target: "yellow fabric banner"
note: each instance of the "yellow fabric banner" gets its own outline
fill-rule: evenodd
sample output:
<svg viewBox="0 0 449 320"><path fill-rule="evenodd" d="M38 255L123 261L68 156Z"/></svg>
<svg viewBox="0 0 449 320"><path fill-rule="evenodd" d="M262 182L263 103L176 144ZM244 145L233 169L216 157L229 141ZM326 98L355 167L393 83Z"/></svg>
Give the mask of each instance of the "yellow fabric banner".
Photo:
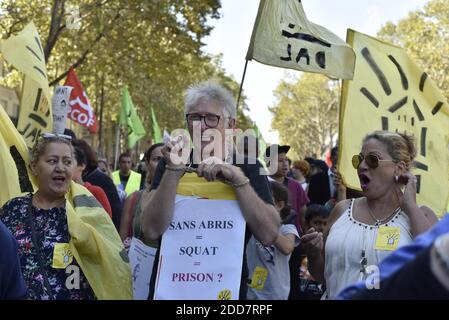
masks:
<svg viewBox="0 0 449 320"><path fill-rule="evenodd" d="M70 192L66 195L67 201L66 205L69 231L71 237L70 248L98 299L132 299L131 273L122 242L109 216L87 189L80 185L72 182ZM16 129L3 108L0 107L0 174L2 185L0 189L0 207L10 199L36 190L34 176L28 170L30 160L27 147L23 138Z"/></svg>
<svg viewBox="0 0 449 320"><path fill-rule="evenodd" d="M355 55L351 47L336 35L327 29L308 21L300 1L296 0L261 0L252 35L246 59L250 60L254 59L262 64L308 72L321 73L335 78L352 79L355 60Z"/></svg>
<svg viewBox="0 0 449 320"><path fill-rule="evenodd" d="M435 84L407 55L403 49L381 41L353 30L348 30L347 42L352 45L357 56L353 81L343 81L339 134L339 160L338 167L347 186L360 190L360 185L356 170L352 166L351 157L360 152L363 138L368 134L376 130L385 130L410 134L415 137L418 154L412 171L418 179L417 192L417 200L420 205L426 205L433 209L440 218L445 211L449 193L449 106L445 98Z"/></svg>
<svg viewBox="0 0 449 320"><path fill-rule="evenodd" d="M32 147L39 136L41 132L52 132L52 126L51 97L48 82L45 58L44 53L38 32L33 22L30 22L18 35L12 36L3 42L1 46L1 50L6 60L25 75L22 89L22 93L18 123L17 127L19 131L24 137L28 147Z"/></svg>
<svg viewBox="0 0 449 320"><path fill-rule="evenodd" d="M185 196L191 196L214 200L238 200L234 189L229 185L219 181L213 181L209 182L203 178L198 177L196 173L186 173L182 178L179 183L177 189L177 194Z"/></svg>
<svg viewBox="0 0 449 320"><path fill-rule="evenodd" d="M121 240L110 218L106 212L86 188L72 181L71 190L67 197L68 200L66 205L69 230L71 236L70 245L70 249L85 275L97 298L101 300L133 300L131 273L128 257Z"/></svg>
<svg viewBox="0 0 449 320"><path fill-rule="evenodd" d="M20 135L12 122L3 107L0 107L0 175L2 183L2 187L0 189L0 206L3 206L6 202L15 197L20 196L33 191L34 189L28 177L32 175L28 173L29 154L27 147L23 139Z"/></svg>

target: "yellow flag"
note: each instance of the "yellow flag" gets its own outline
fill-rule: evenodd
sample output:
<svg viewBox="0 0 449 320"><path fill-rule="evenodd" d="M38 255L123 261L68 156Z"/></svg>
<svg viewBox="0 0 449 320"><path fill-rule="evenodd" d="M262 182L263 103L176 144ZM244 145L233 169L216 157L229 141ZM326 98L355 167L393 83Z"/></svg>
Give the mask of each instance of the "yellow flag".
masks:
<svg viewBox="0 0 449 320"><path fill-rule="evenodd" d="M361 190L356 171L352 166L351 161L352 155L360 153L362 141L365 135L376 130L385 130L410 134L416 138L418 152L413 171L418 180L417 191L418 204L430 206L440 217L445 211L449 193L449 107L447 101L435 84L407 55L403 49L352 30L348 30L347 42L352 45L357 56L353 81L343 81L339 136L340 146L340 156L338 166L344 181L348 187Z"/></svg>
<svg viewBox="0 0 449 320"><path fill-rule="evenodd" d="M33 187L28 177L28 170L29 156L27 147L24 141L11 121L3 107L0 107L0 175L2 183L0 190L0 207L10 199L33 191Z"/></svg>
<svg viewBox="0 0 449 320"><path fill-rule="evenodd" d="M104 209L86 188L72 181L71 189L68 195L66 204L68 227L71 236L70 245L70 249L81 268L96 296L100 300L132 300L133 296L132 290L131 271L128 256L119 235L116 230L112 221Z"/></svg>
<svg viewBox="0 0 449 320"><path fill-rule="evenodd" d="M352 79L355 60L355 55L351 47L336 35L327 29L308 21L300 0L261 0L252 35L246 59L250 60L254 59L262 64L308 72L321 73L335 78Z"/></svg>
<svg viewBox="0 0 449 320"><path fill-rule="evenodd" d="M32 147L39 136L41 132L52 132L51 97L48 82L46 66L43 48L39 36L38 32L33 22L30 22L18 35L12 36L3 42L1 46L1 50L5 59L17 69L24 74L24 81L22 91L21 103L17 128L24 137L28 147Z"/></svg>

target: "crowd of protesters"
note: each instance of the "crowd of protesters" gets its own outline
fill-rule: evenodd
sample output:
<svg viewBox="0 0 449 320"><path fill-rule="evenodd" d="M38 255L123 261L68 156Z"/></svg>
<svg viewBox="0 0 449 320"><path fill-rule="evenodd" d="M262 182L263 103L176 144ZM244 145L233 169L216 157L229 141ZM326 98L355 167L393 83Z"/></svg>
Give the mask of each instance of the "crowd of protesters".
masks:
<svg viewBox="0 0 449 320"><path fill-rule="evenodd" d="M66 213L66 197L72 180L88 189L111 220L127 249L133 237L158 251L152 268L154 272L149 285L149 299L153 298L162 237L169 227L176 203L177 186L188 171L209 182L224 181L234 192L245 223L243 258L239 299L287 300L399 298L449 298L449 225L447 217L439 221L432 210L416 203L416 177L410 172L416 153L413 138L405 134L383 131L369 133L360 144L360 154L354 155L353 166L359 176L361 191L351 190L345 186L337 167L338 147L332 147L330 167L325 161L311 157L303 159L289 159L290 145L272 145L256 155L263 155L252 162L245 156L244 164L234 162L238 155L244 153L238 149L201 157L199 163L192 162L192 154L183 162L176 163L171 156L177 145L176 139L150 146L138 166L132 163L131 153L120 154L118 170L113 171L108 160L100 158L86 141L72 136L71 140L55 136L41 138L33 149L30 167L38 182L38 192L12 199L3 206L0 215L0 299L97 299L95 291L81 271L81 288L67 289L65 268L54 266L56 251L64 250L60 245L70 243L72 235ZM211 128L220 132L237 127L235 103L230 92L216 83L206 82L188 88L185 101L185 119L190 135L196 128L203 134ZM196 148L204 153L212 143L223 147L224 141L202 142ZM381 247L379 237L386 230L392 234L391 242ZM379 277L373 285L377 289L369 290L363 285L377 273ZM411 253L404 259L388 260L402 250ZM418 285L409 284L412 278L426 288L425 295ZM66 264L78 264L75 258ZM274 171L260 173L275 167Z"/></svg>

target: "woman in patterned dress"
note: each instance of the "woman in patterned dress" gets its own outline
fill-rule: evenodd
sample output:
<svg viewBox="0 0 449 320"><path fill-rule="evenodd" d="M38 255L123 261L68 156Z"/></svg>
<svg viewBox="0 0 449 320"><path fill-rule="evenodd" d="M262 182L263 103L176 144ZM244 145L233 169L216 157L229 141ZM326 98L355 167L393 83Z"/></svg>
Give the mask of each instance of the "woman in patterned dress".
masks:
<svg viewBox="0 0 449 320"><path fill-rule="evenodd" d="M22 271L28 291L28 299L39 300L72 299L95 299L95 296L87 280L70 251L69 246L70 237L65 206L66 202L66 194L69 190L72 177L74 159L73 150L70 141L58 136L47 135L39 139L32 152L30 168L37 181L38 191L34 193L12 199L3 206L0 218L17 240Z"/></svg>

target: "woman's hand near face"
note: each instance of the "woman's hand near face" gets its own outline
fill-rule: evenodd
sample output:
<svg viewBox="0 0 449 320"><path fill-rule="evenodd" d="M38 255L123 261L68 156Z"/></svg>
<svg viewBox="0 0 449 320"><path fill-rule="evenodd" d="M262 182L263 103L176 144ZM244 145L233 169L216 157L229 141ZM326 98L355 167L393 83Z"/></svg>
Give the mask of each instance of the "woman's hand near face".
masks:
<svg viewBox="0 0 449 320"><path fill-rule="evenodd" d="M399 205L403 211L407 212L411 209L417 208L416 197L416 191L417 179L410 171L398 176L395 186L395 190L394 190L399 202ZM404 186L404 192L400 189Z"/></svg>
<svg viewBox="0 0 449 320"><path fill-rule="evenodd" d="M429 229L429 228L438 221L435 214L430 208L418 206L416 202L416 190L417 180L415 176L409 172L407 172L398 177L397 181L395 184L395 193L402 211L406 213L410 219L412 234L416 236ZM401 186L405 186L403 191L401 190Z"/></svg>

